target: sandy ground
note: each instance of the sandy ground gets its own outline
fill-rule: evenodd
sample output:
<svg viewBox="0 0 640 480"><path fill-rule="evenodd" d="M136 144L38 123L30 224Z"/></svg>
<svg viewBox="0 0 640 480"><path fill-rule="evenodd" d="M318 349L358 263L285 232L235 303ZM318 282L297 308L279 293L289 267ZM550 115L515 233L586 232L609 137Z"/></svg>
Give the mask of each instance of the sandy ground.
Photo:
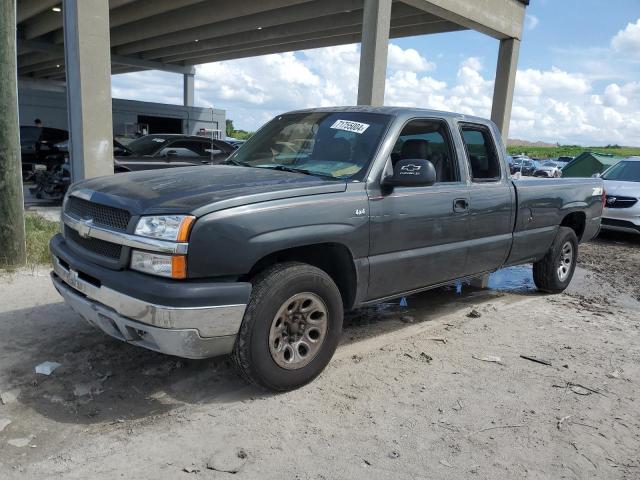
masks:
<svg viewBox="0 0 640 480"><path fill-rule="evenodd" d="M240 470L233 478L340 479L469 479L635 479L640 478L640 322L636 290L615 280L615 265L597 267L602 274L580 269L567 293L554 296L539 295L532 287L530 268L520 267L497 273L488 290L444 288L407 298L409 307L387 304L350 314L342 343L329 367L313 384L287 394L266 394L240 381L225 358L197 361L179 360L119 343L85 324L62 303L49 282L46 271L25 271L0 278L0 393L7 404L0 406L0 478L136 479L223 478L232 476L220 470ZM609 238L586 247L582 258L588 266L608 259L613 240ZM34 367L47 359L63 364L50 377L34 373ZM520 355L535 356L552 364L546 365L523 359ZM637 254L637 246L624 239L628 253ZM478 319L467 316L474 308L482 315Z"/></svg>

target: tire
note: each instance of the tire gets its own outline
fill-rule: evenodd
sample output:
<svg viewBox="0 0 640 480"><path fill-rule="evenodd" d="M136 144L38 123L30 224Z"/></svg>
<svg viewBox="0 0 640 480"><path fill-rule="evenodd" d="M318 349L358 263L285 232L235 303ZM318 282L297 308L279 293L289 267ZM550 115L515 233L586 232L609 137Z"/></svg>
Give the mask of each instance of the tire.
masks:
<svg viewBox="0 0 640 480"><path fill-rule="evenodd" d="M287 262L270 267L252 279L253 288L234 348L233 358L242 375L252 383L272 391L288 391L307 384L322 372L332 357L340 339L343 319L343 305L340 291L326 272L310 265L294 262Z"/></svg>
<svg viewBox="0 0 640 480"><path fill-rule="evenodd" d="M574 273L577 261L578 249L578 239L573 229L566 227L560 227L552 245L544 258L533 264L533 276L535 285L539 290L550 293L560 293L564 291L570 283Z"/></svg>

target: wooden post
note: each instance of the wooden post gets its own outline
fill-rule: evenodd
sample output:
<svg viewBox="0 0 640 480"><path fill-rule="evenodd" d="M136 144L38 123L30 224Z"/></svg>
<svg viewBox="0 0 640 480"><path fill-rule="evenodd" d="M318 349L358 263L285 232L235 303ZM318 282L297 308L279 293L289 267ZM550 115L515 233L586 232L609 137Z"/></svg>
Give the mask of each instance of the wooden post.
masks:
<svg viewBox="0 0 640 480"><path fill-rule="evenodd" d="M16 15L16 0L3 0L0 4L0 265L9 266L24 265L26 258L23 188L19 131L17 87Z"/></svg>

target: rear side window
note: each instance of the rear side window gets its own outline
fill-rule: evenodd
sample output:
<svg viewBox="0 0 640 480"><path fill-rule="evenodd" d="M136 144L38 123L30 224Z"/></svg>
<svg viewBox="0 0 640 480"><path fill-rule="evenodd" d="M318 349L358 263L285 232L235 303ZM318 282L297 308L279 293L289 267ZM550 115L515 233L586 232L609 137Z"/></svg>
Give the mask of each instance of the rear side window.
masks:
<svg viewBox="0 0 640 480"><path fill-rule="evenodd" d="M474 125L467 124L460 126L469 164L472 180L478 182L500 181L501 173L499 159L492 138L488 129L481 125Z"/></svg>

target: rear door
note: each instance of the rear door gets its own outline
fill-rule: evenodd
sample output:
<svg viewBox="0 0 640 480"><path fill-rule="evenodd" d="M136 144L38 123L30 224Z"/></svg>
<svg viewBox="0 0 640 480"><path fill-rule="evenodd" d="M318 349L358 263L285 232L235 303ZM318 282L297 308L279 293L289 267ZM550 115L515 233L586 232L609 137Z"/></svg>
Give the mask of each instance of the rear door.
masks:
<svg viewBox="0 0 640 480"><path fill-rule="evenodd" d="M469 247L466 268L468 275L494 270L503 265L511 247L513 234L515 193L500 153L502 149L493 132L486 124L464 122L459 124L459 128L470 173L469 196L469 214L466 231Z"/></svg>
<svg viewBox="0 0 640 480"><path fill-rule="evenodd" d="M436 168L437 182L432 186L396 187L391 191L370 190L370 276L368 301L445 282L461 276L465 272L467 227L469 198L467 184L462 178L459 159L454 148L449 124L443 120L426 118L409 121L402 129L388 164L389 169L399 159L421 158L431 161Z"/></svg>

